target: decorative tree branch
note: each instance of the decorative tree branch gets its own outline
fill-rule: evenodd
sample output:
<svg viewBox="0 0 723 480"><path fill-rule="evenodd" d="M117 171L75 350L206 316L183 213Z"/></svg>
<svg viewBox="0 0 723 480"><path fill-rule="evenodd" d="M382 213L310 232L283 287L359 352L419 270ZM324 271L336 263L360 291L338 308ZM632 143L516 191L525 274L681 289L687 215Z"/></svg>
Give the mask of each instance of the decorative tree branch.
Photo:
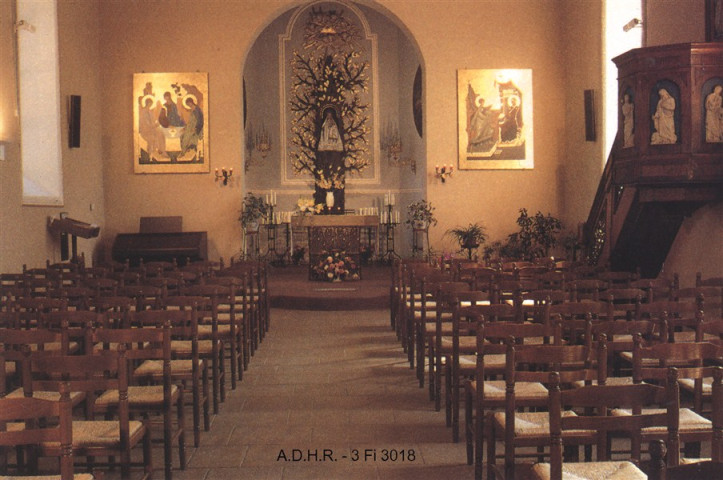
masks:
<svg viewBox="0 0 723 480"><path fill-rule="evenodd" d="M291 142L294 148L289 152L295 174L307 172L313 175L317 184L342 184L347 173L359 173L369 164L368 153L368 105L364 103L359 95L367 90L368 78L367 74L368 62L359 60L359 52L348 51L340 53L312 52L305 56L298 52L293 52L292 63L292 96L290 102L290 109L293 115ZM321 165L317 163L317 149L323 110L330 106L337 111L342 123L340 133L344 147L341 165Z"/></svg>

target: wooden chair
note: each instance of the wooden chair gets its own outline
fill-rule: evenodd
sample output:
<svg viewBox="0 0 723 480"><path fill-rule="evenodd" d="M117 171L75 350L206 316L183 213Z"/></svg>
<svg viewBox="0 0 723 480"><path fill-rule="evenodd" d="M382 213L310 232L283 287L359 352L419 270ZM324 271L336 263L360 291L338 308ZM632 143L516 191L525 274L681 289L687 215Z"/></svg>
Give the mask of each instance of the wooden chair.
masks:
<svg viewBox="0 0 723 480"><path fill-rule="evenodd" d="M586 300L578 302L567 302L556 304L552 304L547 310L547 314L552 318L560 318L563 339L570 344L580 344L585 343L584 333L589 323L598 321L606 315L607 309L607 305L603 302Z"/></svg>
<svg viewBox="0 0 723 480"><path fill-rule="evenodd" d="M712 377L711 367L704 366L719 363L723 360L723 349L716 345L702 342L670 343L665 343L644 347L641 336L636 334L634 338L633 361L633 379L635 383L650 382L661 382L665 375L665 370L672 365L679 370L679 379L694 379L696 393L702 391L703 378ZM712 429L712 422L691 408L681 408L679 413L680 419L680 439L685 445L686 457L700 457L700 442L710 440ZM660 438L655 431L644 432L643 438L647 441ZM701 401L697 393L694 405L699 408ZM629 412L619 411L618 414L624 415ZM675 389L679 387L676 381Z"/></svg>
<svg viewBox="0 0 723 480"><path fill-rule="evenodd" d="M420 337L421 326L434 321L436 303L434 298L436 285L442 282L450 281L451 277L432 267L421 268L416 266L411 268L410 281L410 288L406 313L405 337L403 343L406 347L410 368L415 368L415 362L418 356L418 342L422 341ZM419 379L423 387L423 374Z"/></svg>
<svg viewBox="0 0 723 480"><path fill-rule="evenodd" d="M131 414L140 414L145 418L160 417L162 420L165 476L166 480L172 480L172 471L173 443L177 441L178 447L179 467L184 471L186 467L184 409L183 390L177 385L172 383L171 358L171 326L169 322L154 328L110 328L88 329L86 343L91 348L85 353L100 355L116 350L120 344L126 348L125 357L129 363L128 405ZM141 384L133 379L132 371L135 364L147 360L162 362L163 377L161 382L150 384L147 381ZM119 403L119 391L114 389L105 391L95 399L94 411L99 414L118 411ZM176 411L176 424L174 430L173 419L174 404Z"/></svg>
<svg viewBox="0 0 723 480"><path fill-rule="evenodd" d="M201 416L203 414L204 431L210 430L208 375L207 363L199 357L198 346L198 337L197 316L190 310L147 310L138 312L133 312L130 317L132 327L151 327L155 328L170 321L171 327L171 338L183 341L191 341L190 357L186 358L171 358L171 374L174 382L181 382L184 388L184 399L186 394L190 394L193 416L194 444L197 448L200 444ZM133 371L133 377L140 382L144 381L158 383L163 381L163 363L156 360L145 360Z"/></svg>
<svg viewBox="0 0 723 480"><path fill-rule="evenodd" d="M425 282L425 291L431 291L434 298L434 311L415 319L416 361L417 376L420 388L424 387L425 365L425 355L427 359L428 376L430 399L435 401L435 408L439 411L440 407L439 398L434 394L439 392L437 387L441 377L442 365L437 351L444 342L443 336L449 337L452 332L452 314L454 301L464 292L470 289L469 284L462 282L443 281L437 283ZM476 297L480 300L488 298L482 294Z"/></svg>
<svg viewBox="0 0 723 480"><path fill-rule="evenodd" d="M602 335L606 335L608 355L608 372L612 372L608 380L612 382L617 381L632 381L632 372L628 370L625 378L621 378L623 367L632 367L633 335L640 334L646 345L650 345L666 342L668 333L664 315L657 319L639 320L609 320L594 322L591 327L592 338L597 339Z"/></svg>
<svg viewBox="0 0 723 480"><path fill-rule="evenodd" d="M236 389L236 382L240 377L240 373L243 369L243 331L236 322L235 293L233 285L190 285L182 288L182 295L206 298L208 302L206 309L199 322L199 340L210 340L220 346L220 359L223 368L225 358L229 359L232 389ZM229 313L224 312L225 321L221 323L221 305Z"/></svg>
<svg viewBox="0 0 723 480"><path fill-rule="evenodd" d="M120 346L117 352L101 355L73 355L33 356L30 360L30 367L33 378L30 384L33 390L58 391L66 381L70 390L85 392L86 398L91 406L98 391L119 390L119 399L117 420L95 420L91 409L89 418L85 420L76 420L72 422L73 434L72 445L76 456L88 457L89 466L95 465L95 457L109 457L108 466L114 466L116 456L120 457L121 478L129 478L131 466L143 466L143 479L150 479L153 471L150 429L145 422L130 420L128 402L128 373L124 346ZM38 451L40 456L57 456L62 454L62 446L58 443L43 443ZM143 463L131 462L131 449L143 446Z"/></svg>
<svg viewBox="0 0 723 480"><path fill-rule="evenodd" d="M58 331L35 329L0 329L0 349L4 353L6 382L0 386L6 389L3 395L12 398L32 397L47 400L59 401L60 395L55 391L33 390L30 383L32 379L29 362L31 355L35 357L43 356L67 355L70 350L70 342L68 338L67 328L62 328ZM69 394L74 407L80 404L85 400L84 392L74 391Z"/></svg>
<svg viewBox="0 0 723 480"><path fill-rule="evenodd" d="M55 311L65 311L69 308L66 301L62 299L53 299L46 297L30 297L26 295L16 301L14 307L18 315L18 324L19 328L36 328L39 324L39 319L42 314L46 314Z"/></svg>
<svg viewBox="0 0 723 480"><path fill-rule="evenodd" d="M236 292L237 300L241 300L245 308L243 321L247 324L245 338L248 344L248 355L254 354L269 327L269 305L267 272L264 265L258 262L236 263L231 267L218 273L216 277L235 277L234 283L238 284L238 279L241 279L243 292L238 292L238 285Z"/></svg>
<svg viewBox="0 0 723 480"><path fill-rule="evenodd" d="M486 322L484 316L473 309L460 309L459 316L468 317L470 322L476 322L476 350L473 374L467 376L464 382L465 396L465 428L468 464L475 463L475 479L482 479L484 442L489 424L489 412L504 408L507 383L503 380L496 379L505 374L507 362L508 341L524 346L529 339L552 336L552 344L559 344L560 338L559 323L552 331L547 324L508 322ZM527 406L542 405L547 398L547 389L540 382L517 382L515 386L516 390L516 402Z"/></svg>
<svg viewBox="0 0 723 480"><path fill-rule="evenodd" d="M619 271L604 271L597 274L597 279L598 279L606 283L607 288L629 288L632 281L637 280L637 275L631 272Z"/></svg>
<svg viewBox="0 0 723 480"><path fill-rule="evenodd" d="M604 299L607 303L608 310L606 316L608 320L624 319L625 320L632 320L641 303L647 303L651 300L645 297L646 293L644 290L633 288L608 288L603 295Z"/></svg>
<svg viewBox="0 0 723 480"><path fill-rule="evenodd" d="M709 411L705 405L711 403L713 395L713 377L704 377L700 382L686 378L681 378L680 383L681 390L690 394L693 398L693 403L695 411L706 415ZM701 342L712 343L719 346L723 346L723 319L718 321L700 322L697 327L695 342Z"/></svg>
<svg viewBox="0 0 723 480"><path fill-rule="evenodd" d="M505 378L506 385L504 412L498 412L491 415L487 432L487 460L488 478L493 479L496 473L503 474L505 478L515 478L517 451L520 447L538 447L537 458L541 455L539 450L549 444L550 429L548 413L544 412L518 412L519 405L516 394L516 385L520 382L536 382L545 384L550 380L549 372L557 371L563 385L571 385L578 381L591 382L597 379L599 384L604 384L607 353L602 349L594 350L591 346L581 345L546 345L542 346L516 345L513 339L508 339L507 346ZM496 463L496 441L501 441L504 448L504 460L503 471ZM576 435L576 442L583 444L592 442L590 433L586 431L585 435ZM533 404L524 406L541 406L538 398Z"/></svg>
<svg viewBox="0 0 723 480"><path fill-rule="evenodd" d="M629 385L592 385L565 391L561 389L561 377L556 371L549 375L549 430L550 462L533 465L530 479L561 480L567 476L582 479L607 478L644 479L648 477L637 466L641 457L641 430L659 427L671 444L677 444L677 391L649 384ZM591 434L597 447L597 462L566 463L563 458L563 447L576 446L583 442L588 442ZM611 460L609 445L611 434L625 433L631 440L630 460ZM638 413L625 417L610 415L610 409L616 407L626 407L634 409L651 404L663 404L668 406L661 412L645 414ZM675 371L669 373L668 385L676 385Z"/></svg>
<svg viewBox="0 0 723 480"><path fill-rule="evenodd" d="M712 411L713 435L711 453L711 458L690 463L685 461L678 465L668 465L667 458L667 449L665 443L660 439L652 441L650 445L651 459L651 466L648 479L653 480L714 480L720 478L723 467L723 369L717 366L713 373L713 396L714 407Z"/></svg>
<svg viewBox="0 0 723 480"><path fill-rule="evenodd" d="M452 427L452 437L454 442L458 442L459 432L459 406L460 390L463 384L461 379L472 374L475 361L474 356L477 348L475 334L479 317L472 318L460 315L461 309L473 309L477 307L482 307L490 301L487 292L471 291L462 288L456 291L453 285L459 285L453 282L452 288L445 291L441 290L438 295L434 341L434 364L436 368L434 373L435 401L435 409L439 410L441 406L441 394L442 372L444 368L444 380L445 416L447 425ZM443 322L443 318L448 312L451 316L449 322Z"/></svg>
<svg viewBox="0 0 723 480"><path fill-rule="evenodd" d="M674 299L680 301L693 301L698 303L698 308L705 312L710 319L723 319L723 287L717 286L699 286L701 287L681 288L674 291Z"/></svg>
<svg viewBox="0 0 723 480"><path fill-rule="evenodd" d="M51 442L60 446L57 450L59 463L58 476L42 475L33 476L26 475L18 478L32 479L93 480L93 474L74 474L72 434L72 405L69 395L69 386L66 382L58 387L59 400L52 400L20 397L16 398L0 398L0 424L4 426L0 430L0 449L14 448L22 453L21 460L28 458L32 459L32 453L34 449L43 443ZM22 471L16 472L8 472L7 463L2 461L1 474L13 473L13 478L17 477L17 473L27 473ZM25 451L18 448L29 448L28 455L24 455ZM17 465L18 469L23 466Z"/></svg>
<svg viewBox="0 0 723 480"><path fill-rule="evenodd" d="M642 289L653 301L664 300L673 300L674 291L679 287L677 273L672 280L664 277L660 277L655 279L638 279L630 282L630 287Z"/></svg>
<svg viewBox="0 0 723 480"><path fill-rule="evenodd" d="M223 343L218 332L218 309L214 306L210 297L202 296L195 296L177 295L163 298L163 309L168 310L175 310L190 311L196 318L195 322L197 327L196 338L175 338L171 343L171 352L174 358L190 358L194 355L193 351L194 345L197 350L197 354L199 359L210 365L212 402L213 413L218 415L220 402L225 401L225 384L226 380ZM200 328L203 323L211 328L206 330L203 339L200 333Z"/></svg>
<svg viewBox="0 0 723 480"><path fill-rule="evenodd" d="M585 300L599 301L603 299L601 292L607 288L605 282L597 279L576 279L570 282L567 286L567 290L570 290L570 302L578 302Z"/></svg>

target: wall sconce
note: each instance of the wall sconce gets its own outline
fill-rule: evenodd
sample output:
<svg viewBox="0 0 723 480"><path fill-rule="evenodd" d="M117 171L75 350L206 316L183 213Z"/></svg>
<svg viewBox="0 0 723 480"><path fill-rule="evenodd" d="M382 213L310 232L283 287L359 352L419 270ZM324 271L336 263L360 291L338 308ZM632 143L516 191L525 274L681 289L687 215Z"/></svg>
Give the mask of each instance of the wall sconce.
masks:
<svg viewBox="0 0 723 480"><path fill-rule="evenodd" d="M390 165L399 167L409 165L413 173L416 173L416 161L410 158L402 159L401 155L403 150L403 146L396 123L395 125L388 124L382 133L380 143L381 149L386 153L387 159Z"/></svg>
<svg viewBox="0 0 723 480"><path fill-rule="evenodd" d="M271 138L269 134L263 125L262 126L261 132L255 135L254 146L257 151L261 154L262 158L266 157L272 146Z"/></svg>
<svg viewBox="0 0 723 480"><path fill-rule="evenodd" d="M451 177L454 169L453 165L445 165L441 166L437 165L435 167L435 176L440 179L442 183L445 183L447 177Z"/></svg>
<svg viewBox="0 0 723 480"><path fill-rule="evenodd" d="M221 180L224 186L228 185L229 181L233 174L233 167L228 170L223 166L220 171L217 167L215 170L215 182Z"/></svg>

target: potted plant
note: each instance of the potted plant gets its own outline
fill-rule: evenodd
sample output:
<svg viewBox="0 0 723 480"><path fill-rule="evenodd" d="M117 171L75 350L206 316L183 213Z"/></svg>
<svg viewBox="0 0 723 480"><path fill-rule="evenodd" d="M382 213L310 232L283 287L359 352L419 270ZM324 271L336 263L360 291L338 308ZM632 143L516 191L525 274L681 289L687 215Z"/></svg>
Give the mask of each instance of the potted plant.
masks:
<svg viewBox="0 0 723 480"><path fill-rule="evenodd" d="M472 254L479 246L485 242L487 237L484 226L478 223L471 223L466 227L456 227L447 231L446 234L452 236L459 244L461 250L467 250L468 259L472 259Z"/></svg>
<svg viewBox="0 0 723 480"><path fill-rule="evenodd" d="M423 199L409 205L407 209L407 218L406 223L414 229L425 229L438 223L434 215L434 208L431 203Z"/></svg>
<svg viewBox="0 0 723 480"><path fill-rule="evenodd" d="M508 238L508 244L509 250L514 250L519 258L526 260L534 260L538 258L549 256L551 250L557 243L557 237L562 229L562 224L560 220L550 214L544 215L539 211L533 216L529 216L526 209L522 207L517 223L520 228L519 232L511 234Z"/></svg>
<svg viewBox="0 0 723 480"><path fill-rule="evenodd" d="M248 192L244 198L241 213L239 219L242 226L247 232L258 231L260 220L267 215L269 208L264 199L260 196L256 196L252 192Z"/></svg>

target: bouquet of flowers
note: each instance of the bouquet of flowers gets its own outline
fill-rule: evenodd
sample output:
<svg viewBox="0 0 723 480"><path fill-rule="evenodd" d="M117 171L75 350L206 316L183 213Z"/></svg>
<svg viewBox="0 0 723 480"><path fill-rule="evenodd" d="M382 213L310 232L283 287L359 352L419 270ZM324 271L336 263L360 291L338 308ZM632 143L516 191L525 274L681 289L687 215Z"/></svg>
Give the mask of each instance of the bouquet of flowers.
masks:
<svg viewBox="0 0 723 480"><path fill-rule="evenodd" d="M300 214L302 215L319 214L323 209L325 205L319 204L314 205L314 199L312 198L300 197L297 202L297 208Z"/></svg>
<svg viewBox="0 0 723 480"><path fill-rule="evenodd" d="M359 279L358 268L354 260L343 252L333 252L329 253L323 253L320 260L313 268L314 275L320 280L329 281L355 280Z"/></svg>

